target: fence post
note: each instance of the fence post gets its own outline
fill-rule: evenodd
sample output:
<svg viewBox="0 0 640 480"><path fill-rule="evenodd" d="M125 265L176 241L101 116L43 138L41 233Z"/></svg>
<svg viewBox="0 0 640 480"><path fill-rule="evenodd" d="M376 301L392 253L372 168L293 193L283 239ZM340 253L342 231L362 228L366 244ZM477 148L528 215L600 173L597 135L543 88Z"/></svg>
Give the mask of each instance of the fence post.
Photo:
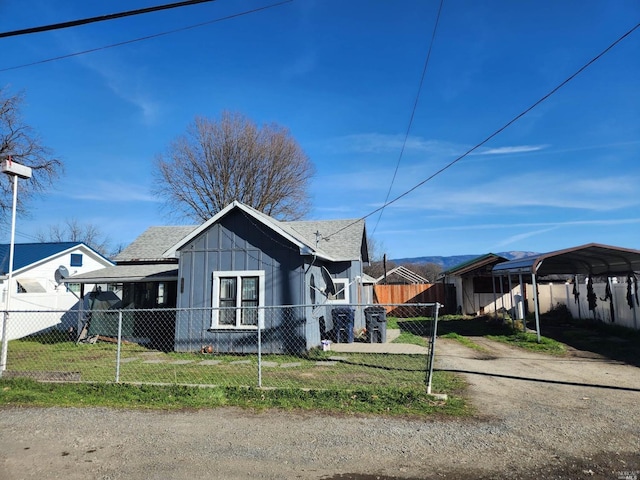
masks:
<svg viewBox="0 0 640 480"><path fill-rule="evenodd" d="M258 366L258 387L261 388L262 386L262 370L261 347L261 332L262 328L260 320L258 320L257 339L257 344Z"/></svg>
<svg viewBox="0 0 640 480"><path fill-rule="evenodd" d="M118 383L120 379L120 370L121 356L122 322L122 310L118 310L118 323L117 344L117 348L116 369L116 373L115 382Z"/></svg>
<svg viewBox="0 0 640 480"><path fill-rule="evenodd" d="M440 304L436 301L434 308L435 308L434 317L434 324L430 341L430 349L428 357L429 366L428 364L427 387L427 394L431 394L433 372L435 357L435 346L436 342L437 330L438 315Z"/></svg>
<svg viewBox="0 0 640 480"><path fill-rule="evenodd" d="M8 350L8 329L9 313L6 309L4 312L2 327L2 338L0 358L0 378L6 369Z"/></svg>

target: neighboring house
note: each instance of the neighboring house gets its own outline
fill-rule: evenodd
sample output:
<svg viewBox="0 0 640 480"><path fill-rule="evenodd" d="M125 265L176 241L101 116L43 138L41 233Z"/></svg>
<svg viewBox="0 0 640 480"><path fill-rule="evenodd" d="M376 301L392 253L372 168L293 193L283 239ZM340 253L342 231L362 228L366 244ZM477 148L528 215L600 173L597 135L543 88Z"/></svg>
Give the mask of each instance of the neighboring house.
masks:
<svg viewBox="0 0 640 480"><path fill-rule="evenodd" d="M74 276L67 281L88 284L108 285L110 290L118 291L120 296L116 304L112 296L102 295L96 297L86 304L93 311L87 334L117 337L117 315L103 311L112 308L122 308L133 311L124 315L122 334L125 339L163 350L172 350L174 341L175 311L177 297L178 259L163 256L164 252L197 227L193 226L154 226L149 228L114 258L116 265L91 272ZM156 309L168 309L163 311Z"/></svg>
<svg viewBox="0 0 640 480"><path fill-rule="evenodd" d="M333 329L333 309L363 302L363 265L369 262L364 219L280 222L242 203L235 201L178 242L165 253L166 258L179 258L179 282L176 306L181 309L214 309L187 311L176 319L175 351L196 351L208 343L218 352L244 353L257 350L256 331L259 325L264 328L262 350L271 353L298 352L320 345L322 338ZM365 325L359 312L352 312L355 327ZM335 285L335 294L325 295L328 281ZM201 337L194 340L193 330L201 332ZM254 311L241 307L257 307Z"/></svg>
<svg viewBox="0 0 640 480"><path fill-rule="evenodd" d="M8 286L8 279L10 244L0 244L0 282L2 306L6 306L7 294L11 292L10 311L36 311L69 310L77 306L81 292L81 286L77 283L57 283L56 272L62 266L70 275L88 272L114 265L111 261L81 242L51 242L49 243L37 243L15 244L13 269L11 282ZM55 326L59 326L63 320L60 316L42 315L35 314L29 324L17 325L11 323L8 336L9 339L19 338Z"/></svg>
<svg viewBox="0 0 640 480"><path fill-rule="evenodd" d="M256 335L258 325L264 328L262 351L269 353L299 352L319 345L333 330L333 310L371 301L371 286L363 286L363 265L369 262L364 219L281 222L239 202L234 202L199 227L151 227L115 258L116 266L67 279L79 283L117 283L122 285L122 305L127 309L144 309L127 318L123 335L162 349L181 351L199 351L203 345L210 345L218 352L244 353L257 350ZM91 334L116 334L114 319L103 316L92 316ZM360 311L352 310L354 327L363 327L365 322ZM328 280L335 288L335 294L326 295ZM178 307L177 319L174 311L163 310ZM258 307L253 310L239 307Z"/></svg>
<svg viewBox="0 0 640 480"><path fill-rule="evenodd" d="M496 308L496 296L501 297L501 292L508 297L510 293L509 284L504 281L501 287L499 278L494 278L492 272L493 267L499 263L509 260L493 253L489 253L470 260L441 273L439 277L445 284L451 284L455 286L455 304L457 313L469 315L481 315L493 312L505 303L499 301Z"/></svg>

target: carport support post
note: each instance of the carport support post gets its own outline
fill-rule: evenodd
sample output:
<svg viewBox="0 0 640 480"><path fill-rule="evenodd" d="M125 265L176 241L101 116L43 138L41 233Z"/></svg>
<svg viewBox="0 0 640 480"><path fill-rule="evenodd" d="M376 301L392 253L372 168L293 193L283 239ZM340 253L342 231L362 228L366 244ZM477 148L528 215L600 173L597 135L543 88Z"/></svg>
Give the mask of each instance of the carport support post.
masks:
<svg viewBox="0 0 640 480"><path fill-rule="evenodd" d="M495 285L495 278L492 274L491 280L492 279L493 302L494 304L494 317L496 317L496 319L498 314L497 299L497 295Z"/></svg>
<svg viewBox="0 0 640 480"><path fill-rule="evenodd" d="M535 319L536 323L537 342L540 343L541 341L540 329L539 312L539 302L537 289L536 274L532 272L532 284L534 300Z"/></svg>
<svg viewBox="0 0 640 480"><path fill-rule="evenodd" d="M632 301L633 307L632 309L633 313L633 317L634 327L637 331L638 327L637 320L637 309L636 305L637 299L635 294L632 290L632 297L633 303ZM637 279L634 278L634 282L637 282Z"/></svg>
<svg viewBox="0 0 640 480"><path fill-rule="evenodd" d="M515 321L516 311L514 303L513 292L513 288L511 279L511 275L512 274L508 273L508 284L510 300L510 305L512 324L512 328L516 329L515 328Z"/></svg>
<svg viewBox="0 0 640 480"><path fill-rule="evenodd" d="M502 317L503 321L505 320L505 316L506 310L504 299L503 277L502 275L501 275L497 278L499 278L500 284L501 301L502 307Z"/></svg>
<svg viewBox="0 0 640 480"><path fill-rule="evenodd" d="M526 328L525 301L525 290L523 282L523 275L519 273L520 300L520 305L518 308L518 314L521 318L523 325L523 331L526 332Z"/></svg>

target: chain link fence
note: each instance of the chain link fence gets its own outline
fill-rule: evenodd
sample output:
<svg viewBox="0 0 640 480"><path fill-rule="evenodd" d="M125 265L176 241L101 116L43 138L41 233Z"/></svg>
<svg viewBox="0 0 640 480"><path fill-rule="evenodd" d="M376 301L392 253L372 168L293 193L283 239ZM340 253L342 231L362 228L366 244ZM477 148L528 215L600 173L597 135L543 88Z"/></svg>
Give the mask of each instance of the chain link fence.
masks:
<svg viewBox="0 0 640 480"><path fill-rule="evenodd" d="M207 309L102 310L86 311L12 311L4 314L2 376L7 377L24 376L46 381L114 382L134 383L324 389L345 389L370 386L398 388L414 388L424 386L430 391L439 304L375 305L311 305Z"/></svg>

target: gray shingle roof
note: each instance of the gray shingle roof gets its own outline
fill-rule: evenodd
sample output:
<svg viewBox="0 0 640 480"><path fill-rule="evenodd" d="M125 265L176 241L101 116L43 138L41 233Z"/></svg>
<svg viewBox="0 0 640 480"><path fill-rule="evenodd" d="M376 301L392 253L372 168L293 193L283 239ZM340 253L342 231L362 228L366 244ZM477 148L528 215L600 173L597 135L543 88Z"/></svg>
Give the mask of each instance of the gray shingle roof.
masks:
<svg viewBox="0 0 640 480"><path fill-rule="evenodd" d="M75 275L65 279L70 283L115 283L138 282L178 280L178 274L177 264L142 264L140 265L117 265L86 273Z"/></svg>
<svg viewBox="0 0 640 480"><path fill-rule="evenodd" d="M363 252L363 243L366 237L364 219L348 220L330 220L285 222L277 220L257 210L238 201L234 201L206 222L191 231L165 251L165 258L173 256L191 240L209 228L233 210L237 209L245 215L254 219L271 229L279 235L296 244L300 249L313 251L317 256L333 261L347 261L360 260ZM368 261L366 245L364 249L365 254L363 260Z"/></svg>
<svg viewBox="0 0 640 480"><path fill-rule="evenodd" d="M360 259L362 244L364 237L365 220L361 219L344 219L342 220L300 221L286 222L280 222L291 231L295 232L297 237L302 237L305 242L315 247L317 242L317 249L324 252L332 258L339 261Z"/></svg>
<svg viewBox="0 0 640 480"><path fill-rule="evenodd" d="M315 221L279 221L256 209L247 205L242 205L247 209L262 219L265 224L276 225L295 238L304 243L338 261L353 260L360 259L365 226L364 219L319 220Z"/></svg>
<svg viewBox="0 0 640 480"><path fill-rule="evenodd" d="M196 228L196 226L151 226L127 247L114 258L115 262L148 261L166 261L166 258L162 256L165 251L186 236Z"/></svg>

